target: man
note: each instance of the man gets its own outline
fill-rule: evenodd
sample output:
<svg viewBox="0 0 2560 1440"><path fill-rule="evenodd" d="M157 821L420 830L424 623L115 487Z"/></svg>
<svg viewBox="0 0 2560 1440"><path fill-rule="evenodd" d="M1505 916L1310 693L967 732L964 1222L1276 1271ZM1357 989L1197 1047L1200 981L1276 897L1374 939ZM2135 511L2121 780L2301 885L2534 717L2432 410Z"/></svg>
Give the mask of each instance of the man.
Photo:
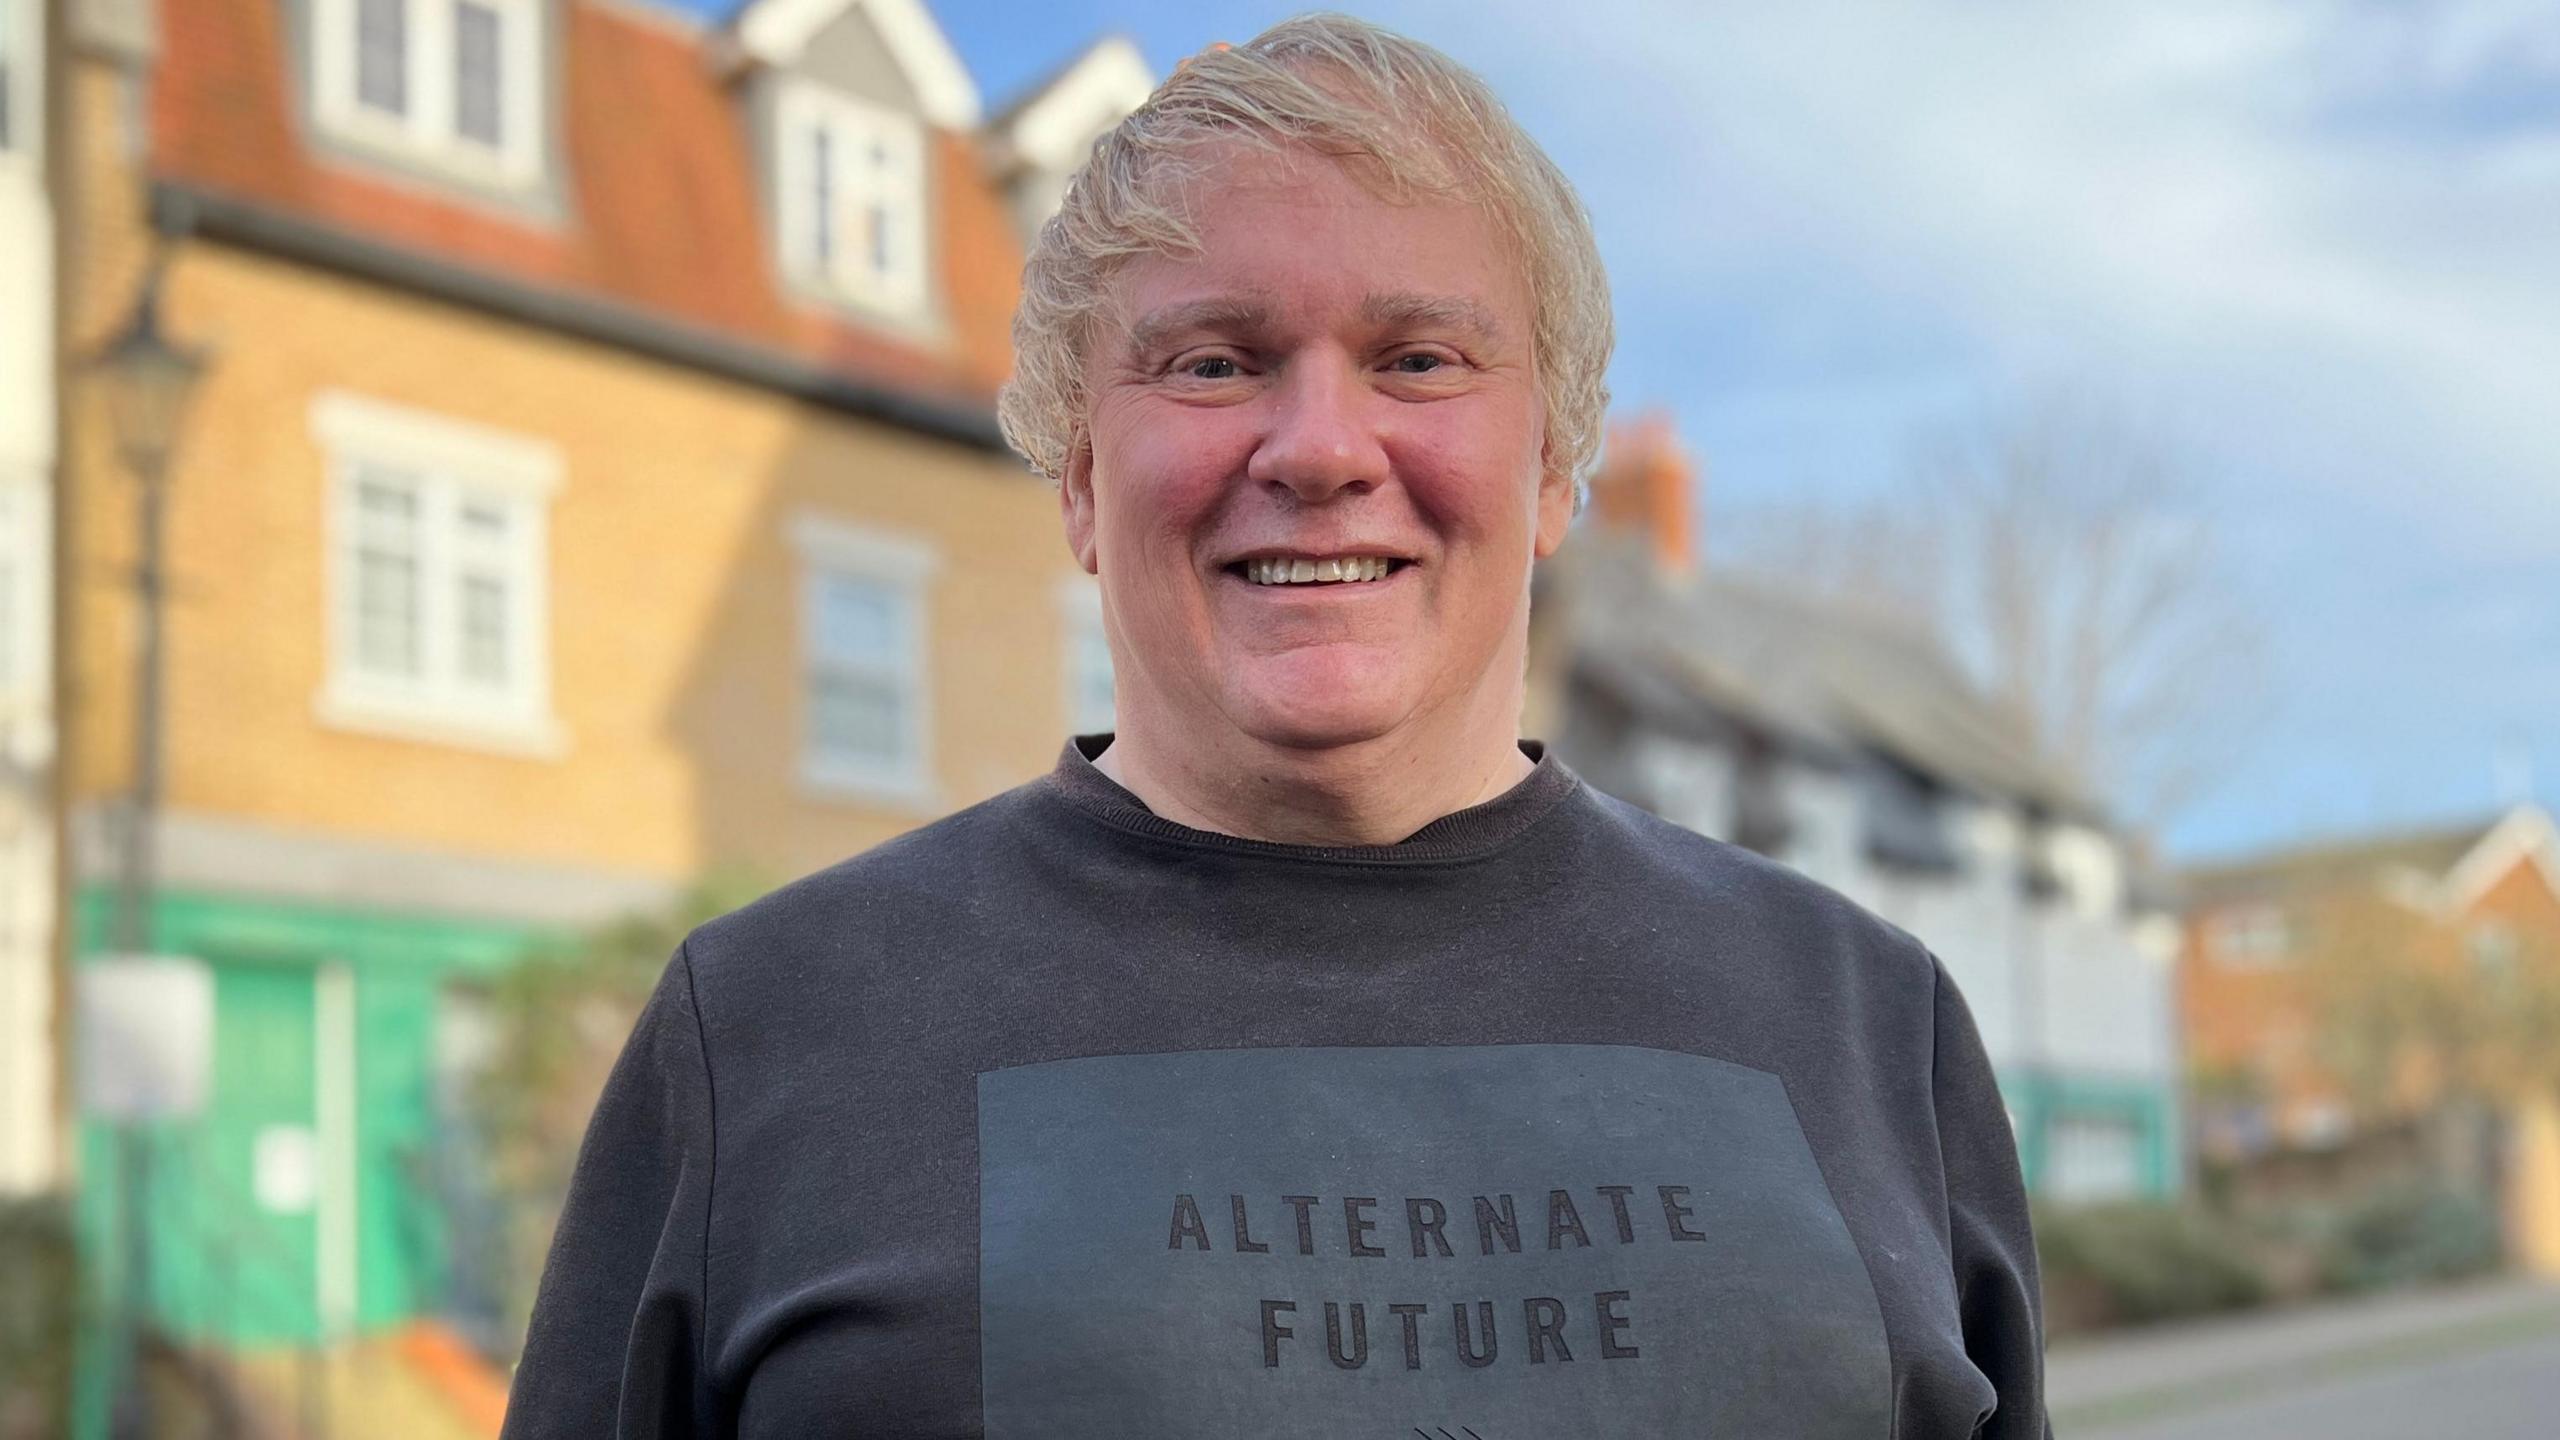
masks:
<svg viewBox="0 0 2560 1440"><path fill-rule="evenodd" d="M1068 542L1100 583L1119 685L1117 732L1071 743L1052 776L821 873L696 931L674 959L598 1109L540 1294L508 1436L997 1437L2031 1436L2043 1434L2035 1271L2013 1149L1982 1046L1944 973L1918 944L1795 874L1599 797L1518 734L1531 566L1562 541L1600 423L1610 319L1595 246L1571 190L1477 80L1431 50L1357 22L1325 16L1193 60L1100 145L1028 263L1007 433L1059 486Z"/></svg>

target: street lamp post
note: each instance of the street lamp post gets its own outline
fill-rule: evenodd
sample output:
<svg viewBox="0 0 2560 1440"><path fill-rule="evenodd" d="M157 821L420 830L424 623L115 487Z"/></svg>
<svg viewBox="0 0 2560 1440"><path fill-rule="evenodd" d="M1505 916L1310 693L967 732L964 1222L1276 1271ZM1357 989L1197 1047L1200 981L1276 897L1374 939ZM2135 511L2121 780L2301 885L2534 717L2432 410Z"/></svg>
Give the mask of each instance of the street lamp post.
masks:
<svg viewBox="0 0 2560 1440"><path fill-rule="evenodd" d="M107 401L119 454L139 485L136 566L139 639L134 707L132 784L119 826L113 948L130 957L152 949L151 918L156 878L155 829L160 796L163 707L164 518L169 461L206 360L201 352L172 343L162 330L159 309L164 262L156 256L130 318L93 361ZM142 1210L149 1190L150 1146L137 1117L121 1124L120 1207L124 1231L125 1291L117 1354L124 1375L112 1427L119 1439L150 1434L150 1410L139 1364L144 1307L148 1304L149 1228Z"/></svg>
<svg viewBox="0 0 2560 1440"><path fill-rule="evenodd" d="M123 953L141 954L150 948L149 918L156 873L153 839L160 795L163 706L164 525L168 464L206 361L201 352L171 343L161 328L159 306L163 269L156 261L125 327L101 350L98 360L119 453L139 485L136 569L139 637L133 734L133 776L119 841L114 945Z"/></svg>

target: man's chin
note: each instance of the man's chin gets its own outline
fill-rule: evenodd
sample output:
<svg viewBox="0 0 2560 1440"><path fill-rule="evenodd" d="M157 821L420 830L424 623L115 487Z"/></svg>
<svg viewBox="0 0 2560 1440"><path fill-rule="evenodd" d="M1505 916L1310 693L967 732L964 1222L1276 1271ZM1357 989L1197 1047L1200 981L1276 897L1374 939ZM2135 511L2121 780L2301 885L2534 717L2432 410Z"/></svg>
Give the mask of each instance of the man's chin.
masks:
<svg viewBox="0 0 2560 1440"><path fill-rule="evenodd" d="M1279 749L1315 754L1367 744L1391 736L1407 711L1381 697L1346 696L1330 697L1264 697L1237 707L1238 728L1261 743Z"/></svg>

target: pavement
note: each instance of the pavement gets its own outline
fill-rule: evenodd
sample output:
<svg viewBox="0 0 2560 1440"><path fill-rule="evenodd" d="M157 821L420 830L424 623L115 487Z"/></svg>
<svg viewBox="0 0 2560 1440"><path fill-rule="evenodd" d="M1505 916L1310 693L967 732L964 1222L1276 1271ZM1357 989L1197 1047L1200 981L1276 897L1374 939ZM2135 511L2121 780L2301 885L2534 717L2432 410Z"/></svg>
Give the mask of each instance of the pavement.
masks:
<svg viewBox="0 0 2560 1440"><path fill-rule="evenodd" d="M2549 1440L2560 1433L2560 1284L2500 1280L2458 1287L2283 1310L2056 1346L2047 1359L2049 1401L2057 1435L2130 1440L2272 1440L2293 1436L2340 1440L2427 1433L2476 1440Z"/></svg>
<svg viewBox="0 0 2560 1440"><path fill-rule="evenodd" d="M492 1440L504 1400L502 1382L494 1409L483 1397L458 1389L408 1332L394 1332L317 1348L242 1352L231 1362L257 1426L251 1433L276 1440Z"/></svg>

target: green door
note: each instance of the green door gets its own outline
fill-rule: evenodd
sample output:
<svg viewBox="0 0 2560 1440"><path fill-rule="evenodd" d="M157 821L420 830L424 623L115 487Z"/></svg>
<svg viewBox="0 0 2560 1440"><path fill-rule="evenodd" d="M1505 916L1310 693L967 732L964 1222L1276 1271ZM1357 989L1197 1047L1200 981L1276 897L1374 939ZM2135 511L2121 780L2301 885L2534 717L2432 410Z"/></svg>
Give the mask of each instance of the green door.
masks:
<svg viewBox="0 0 2560 1440"><path fill-rule="evenodd" d="M426 976L376 972L360 975L356 988L358 1105L356 1110L358 1250L357 1321L368 1328L394 1324L435 1308L446 1263L445 1234L433 1154L434 1039L438 997L436 985Z"/></svg>
<svg viewBox="0 0 2560 1440"><path fill-rule="evenodd" d="M188 1214L170 1216L160 1232L180 1239L168 1257L167 1279L184 1294L173 1320L198 1333L222 1334L246 1344L311 1341L319 1333L315 1303L316 1213L321 1161L316 1125L314 976L308 966L217 962L213 1073L208 1108L187 1144Z"/></svg>

